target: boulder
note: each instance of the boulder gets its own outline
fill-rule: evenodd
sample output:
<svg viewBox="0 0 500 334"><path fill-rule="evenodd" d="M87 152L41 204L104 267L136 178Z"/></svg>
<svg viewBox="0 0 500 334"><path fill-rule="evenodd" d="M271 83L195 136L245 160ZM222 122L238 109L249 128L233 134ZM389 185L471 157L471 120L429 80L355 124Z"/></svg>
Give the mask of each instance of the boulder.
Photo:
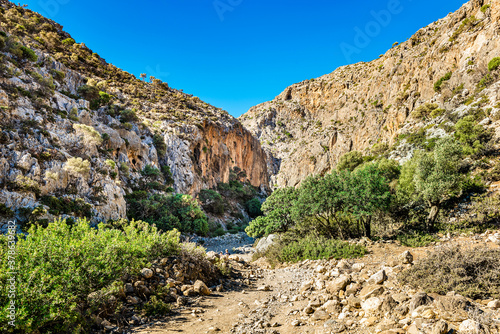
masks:
<svg viewBox="0 0 500 334"><path fill-rule="evenodd" d="M382 284L386 279L387 281L387 276L385 270L380 270L380 271L371 276L368 280L367 283L371 285L378 284Z"/></svg>
<svg viewBox="0 0 500 334"><path fill-rule="evenodd" d="M364 311L366 315L373 315L377 314L380 309L382 305L382 301L380 298L376 297L372 297L363 302L362 302L361 306Z"/></svg>
<svg viewBox="0 0 500 334"><path fill-rule="evenodd" d="M412 264L413 262L413 255L408 251L404 251L399 257L401 264Z"/></svg>
<svg viewBox="0 0 500 334"><path fill-rule="evenodd" d="M200 295L210 295L211 293L211 291L202 280L198 280L193 284L194 291Z"/></svg>
<svg viewBox="0 0 500 334"><path fill-rule="evenodd" d="M429 304L432 302L432 298L427 295L426 293L422 292L415 294L412 298L410 302L410 311L412 312L417 308L420 306Z"/></svg>
<svg viewBox="0 0 500 334"><path fill-rule="evenodd" d="M338 292L345 289L350 282L352 278L348 275L343 275L332 281L328 282L326 285L326 289L330 294L334 294L334 295L338 294Z"/></svg>
<svg viewBox="0 0 500 334"><path fill-rule="evenodd" d="M265 253L270 246L274 244L278 237L278 235L274 234L270 234L270 235L259 240L259 241L256 247L255 248L257 252L261 253Z"/></svg>
<svg viewBox="0 0 500 334"><path fill-rule="evenodd" d="M367 285L360 291L359 296L362 300L365 300L372 297L380 296L385 290L383 286L381 285Z"/></svg>
<svg viewBox="0 0 500 334"><path fill-rule="evenodd" d="M459 333L462 334L481 334L486 333L482 325L479 323L471 319L467 319L460 324L459 329Z"/></svg>

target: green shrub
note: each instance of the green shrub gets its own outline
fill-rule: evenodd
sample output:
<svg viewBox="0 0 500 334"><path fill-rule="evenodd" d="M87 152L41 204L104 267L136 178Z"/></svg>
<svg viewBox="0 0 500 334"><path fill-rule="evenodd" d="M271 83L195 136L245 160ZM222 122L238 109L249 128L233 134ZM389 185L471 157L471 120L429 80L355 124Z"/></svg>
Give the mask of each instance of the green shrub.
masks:
<svg viewBox="0 0 500 334"><path fill-rule="evenodd" d="M445 109L439 108L437 104L433 103L427 103L425 104L420 106L414 110L411 114L411 116L417 119L420 119L429 117L429 116L433 118L437 117L445 113Z"/></svg>
<svg viewBox="0 0 500 334"><path fill-rule="evenodd" d="M146 165L142 171L142 175L148 177L158 177L162 175L162 174L159 169L151 165Z"/></svg>
<svg viewBox="0 0 500 334"><path fill-rule="evenodd" d="M404 246L411 247L424 247L428 246L433 243L438 241L438 239L433 236L428 234L412 233L410 234L402 234L397 236L397 240Z"/></svg>
<svg viewBox="0 0 500 334"><path fill-rule="evenodd" d="M155 225L160 229L165 231L168 230L177 229L182 232L189 233L196 233L205 236L208 232L208 221L206 216L201 209L197 201L189 195L175 194L176 195L149 194L145 191L136 191L126 196L128 207L128 215L130 219L139 219Z"/></svg>
<svg viewBox="0 0 500 334"><path fill-rule="evenodd" d="M51 72L50 73L57 81L61 81L65 79L65 74L64 72L53 69L49 71Z"/></svg>
<svg viewBox="0 0 500 334"><path fill-rule="evenodd" d="M218 215L223 215L225 211L225 205L224 200L220 194L216 191L211 189L202 189L199 194L198 197L202 204L204 211L212 213Z"/></svg>
<svg viewBox="0 0 500 334"><path fill-rule="evenodd" d="M14 216L14 212L10 209L12 208L7 207L4 203L0 203L0 217L2 217L9 218Z"/></svg>
<svg viewBox="0 0 500 334"><path fill-rule="evenodd" d="M74 44L75 44L75 40L71 38L68 38L63 40L62 39L61 43L66 45L70 46Z"/></svg>
<svg viewBox="0 0 500 334"><path fill-rule="evenodd" d="M31 227L26 236L19 236L16 246L16 285L18 293L16 297L17 310L15 332L32 333L37 332L46 333L89 332L90 314L100 306L91 304L89 294L99 291L103 296L116 290L116 282L127 275L138 275L141 269L154 260L179 253L179 233L175 231L159 234L156 228L142 222L133 221L128 224L123 224L121 230L107 228L101 224L98 229L91 228L86 220L79 220L72 226L61 220L49 224L47 228ZM2 287L7 286L7 279L11 277L7 253L7 236L0 236L0 283ZM10 301L4 288L0 293L0 331L8 333L13 331L7 322L7 306Z"/></svg>
<svg viewBox="0 0 500 334"><path fill-rule="evenodd" d="M160 159L164 157L166 153L167 147L165 141L164 143L164 138L160 135L159 134L155 134L153 137L153 143L156 149L158 154L158 158Z"/></svg>
<svg viewBox="0 0 500 334"><path fill-rule="evenodd" d="M500 261L500 249L490 249L486 246L482 246L474 248L463 248L460 246L443 247L431 253L424 259L416 263L413 267L402 272L398 277L402 284L424 289L427 293L436 293L444 295L450 291L474 299L500 298L500 267L498 264Z"/></svg>
<svg viewBox="0 0 500 334"><path fill-rule="evenodd" d="M111 168L111 169L115 169L116 167L116 162L114 160L108 159L105 162L105 164Z"/></svg>
<svg viewBox="0 0 500 334"><path fill-rule="evenodd" d="M144 306L145 315L150 316L163 316L171 311L171 305L164 302L160 299L159 300L156 296L152 296L149 302L147 302Z"/></svg>
<svg viewBox="0 0 500 334"><path fill-rule="evenodd" d="M77 157L79 158L69 158L66 163L64 167L64 169L68 171L70 173L75 175L79 174L84 175L84 176L89 174L90 172L90 162L87 160L82 160L84 159Z"/></svg>
<svg viewBox="0 0 500 334"><path fill-rule="evenodd" d="M253 198L245 203L245 207L248 213L251 218L255 218L262 215L263 213L261 209L262 203L261 205L261 201L257 198Z"/></svg>
<svg viewBox="0 0 500 334"><path fill-rule="evenodd" d="M165 185L170 186L174 184L174 181L172 173L170 169L170 166L166 165L162 165L161 168L164 178Z"/></svg>
<svg viewBox="0 0 500 334"><path fill-rule="evenodd" d="M487 5L483 5L481 8L481 12L485 13L491 6L490 4L485 4Z"/></svg>
<svg viewBox="0 0 500 334"><path fill-rule="evenodd" d="M23 46L21 46L20 49L22 52L22 58L30 61L35 62L38 60L38 57L35 52L31 49L27 47Z"/></svg>
<svg viewBox="0 0 500 334"><path fill-rule="evenodd" d="M80 95L85 99L89 101L92 101L99 98L99 89L94 86L87 85L83 85L79 87L78 87L77 91L79 95Z"/></svg>
<svg viewBox="0 0 500 334"><path fill-rule="evenodd" d="M339 161L337 165L337 170L341 171L346 170L353 171L353 170L364 162L363 155L361 152L357 151L353 151L347 153L340 157Z"/></svg>
<svg viewBox="0 0 500 334"><path fill-rule="evenodd" d="M285 232L296 223L294 208L298 199L299 191L293 187L277 189L269 196L261 207L261 209L266 216L260 216L253 220L245 230L248 235L254 237L258 237L263 235L267 235L278 232Z"/></svg>
<svg viewBox="0 0 500 334"><path fill-rule="evenodd" d="M491 60L488 65L488 68L490 72L495 71L500 65L500 57L496 57Z"/></svg>
<svg viewBox="0 0 500 334"><path fill-rule="evenodd" d="M280 262L297 262L309 259L313 260L333 258L337 259L348 258L359 258L366 254L366 249L362 246L356 245L352 245L346 242L311 235L293 242L285 244L278 243L277 250L273 250L277 254L276 259ZM270 254L272 254L272 249Z"/></svg>
<svg viewBox="0 0 500 334"><path fill-rule="evenodd" d="M484 148L484 144L490 140L491 135L483 126L478 124L475 116L471 115L466 116L458 121L455 126L455 137L459 142L463 144L463 148L464 154L476 154Z"/></svg>
<svg viewBox="0 0 500 334"><path fill-rule="evenodd" d="M128 110L128 109L120 112L120 121L123 123L131 122L135 122L138 121L138 118L136 114L133 110Z"/></svg>
<svg viewBox="0 0 500 334"><path fill-rule="evenodd" d="M82 198L73 199L65 197L61 198L58 198L54 196L43 196L41 199L41 203L49 207L49 213L56 215L67 214L71 214L77 217L83 217L90 218L92 215L92 205L85 202Z"/></svg>
<svg viewBox="0 0 500 334"><path fill-rule="evenodd" d="M451 76L452 76L452 72L448 72L442 77L434 84L434 89L436 92L440 92L443 84L446 81L450 80Z"/></svg>

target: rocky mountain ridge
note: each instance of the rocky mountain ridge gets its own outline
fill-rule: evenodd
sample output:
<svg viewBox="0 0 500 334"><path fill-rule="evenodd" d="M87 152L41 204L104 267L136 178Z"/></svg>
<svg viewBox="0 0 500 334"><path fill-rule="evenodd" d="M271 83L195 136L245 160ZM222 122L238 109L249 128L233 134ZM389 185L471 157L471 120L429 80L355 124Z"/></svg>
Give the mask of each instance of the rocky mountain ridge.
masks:
<svg viewBox="0 0 500 334"><path fill-rule="evenodd" d="M470 0L457 11L421 29L406 42L398 44L374 61L344 66L327 75L295 84L286 89L272 101L253 107L239 119L261 142L268 155L268 166L272 187L296 186L309 174L324 174L334 168L343 154L352 151L360 151L367 155L384 152L401 162L408 158L416 147L407 137L424 134L427 139L451 135L453 126L460 119L481 109L484 113L483 125L492 130L496 139L500 138L499 105L500 95L498 70L490 71L487 64L494 58L500 56L500 1ZM417 117L415 112L427 106L433 107L436 112L430 117Z"/></svg>
<svg viewBox="0 0 500 334"><path fill-rule="evenodd" d="M177 193L196 195L200 190L212 188L221 182L228 182L231 168L236 167L245 172L242 180L264 191L268 188L266 157L258 141L235 119L224 111L208 104L193 96L172 88L154 77L139 79L107 62L82 43L77 43L56 23L24 7L2 0L0 6L0 201L3 205L0 214L2 221L14 218L21 221L34 214L32 210L40 207L37 218L46 219L55 218L49 212L55 210L39 199L52 196L65 203L64 214L77 215L82 211L91 212L94 222L126 217L126 194L137 188L161 192L170 184Z"/></svg>

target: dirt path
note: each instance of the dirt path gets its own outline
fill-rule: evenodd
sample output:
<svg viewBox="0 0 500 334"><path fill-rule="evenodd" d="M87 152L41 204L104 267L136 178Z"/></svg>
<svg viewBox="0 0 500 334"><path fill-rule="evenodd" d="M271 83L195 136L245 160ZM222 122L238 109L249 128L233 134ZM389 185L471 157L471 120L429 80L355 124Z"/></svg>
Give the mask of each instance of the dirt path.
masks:
<svg viewBox="0 0 500 334"><path fill-rule="evenodd" d="M178 309L164 321L136 329L134 333L142 334L179 333L199 334L206 333L233 333L238 334L245 333L250 334L257 333L301 333L305 334L322 333L326 318L316 318L303 312L310 302L308 298L303 297L300 290L301 284L307 280L314 279L317 274L314 270L317 266L295 265L284 268L268 269L261 263L248 264L249 256L245 256L245 260L233 265L234 272L239 276L226 286L224 292L214 292L211 296L200 297L190 305ZM376 269L395 260L402 252L409 250L417 261L435 246L419 248L402 247L394 243L376 243L368 247L369 255L351 262L361 262L365 264L367 269ZM467 237L454 241L474 245L475 241ZM347 331L352 334L357 332Z"/></svg>

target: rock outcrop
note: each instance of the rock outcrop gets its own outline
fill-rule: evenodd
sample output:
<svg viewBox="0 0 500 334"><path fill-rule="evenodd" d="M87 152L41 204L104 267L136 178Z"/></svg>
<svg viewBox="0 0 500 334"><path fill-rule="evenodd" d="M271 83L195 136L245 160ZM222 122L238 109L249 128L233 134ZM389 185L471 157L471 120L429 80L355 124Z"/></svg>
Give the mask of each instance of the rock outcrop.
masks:
<svg viewBox="0 0 500 334"><path fill-rule="evenodd" d="M21 6L2 0L0 4L0 201L0 223L11 219L24 220L36 214L36 218L49 220L59 216L80 216L90 209L93 222L126 217L127 208L124 196L134 190L142 189L161 192L171 185L177 193L195 195L201 190L215 187L219 182L228 182L231 168L237 167L247 175L245 180L264 191L268 188L268 177L265 154L258 140L235 119L226 112L210 105L193 96L172 88L154 77L148 83L108 63L82 43L77 43L56 23ZM145 179L145 168L158 168L150 174L157 179ZM63 205L46 205L50 201Z"/></svg>
<svg viewBox="0 0 500 334"><path fill-rule="evenodd" d="M370 62L340 67L331 74L292 85L272 101L254 107L240 117L241 122L259 139L268 155L268 166L272 187L297 186L307 175L326 173L336 166L340 156L354 150L369 154L374 151L392 147L395 159L404 160L411 156L414 147L399 136L416 132L422 129L428 138L445 136L455 123L474 109L482 108L489 115L484 125L496 131L496 138L500 135L499 93L498 70L489 71L488 64L493 58L500 56L500 3L496 1L471 0L454 13L421 29L406 42L396 45L380 58ZM435 104L438 111L433 119L425 121L416 118L412 112L429 103Z"/></svg>

